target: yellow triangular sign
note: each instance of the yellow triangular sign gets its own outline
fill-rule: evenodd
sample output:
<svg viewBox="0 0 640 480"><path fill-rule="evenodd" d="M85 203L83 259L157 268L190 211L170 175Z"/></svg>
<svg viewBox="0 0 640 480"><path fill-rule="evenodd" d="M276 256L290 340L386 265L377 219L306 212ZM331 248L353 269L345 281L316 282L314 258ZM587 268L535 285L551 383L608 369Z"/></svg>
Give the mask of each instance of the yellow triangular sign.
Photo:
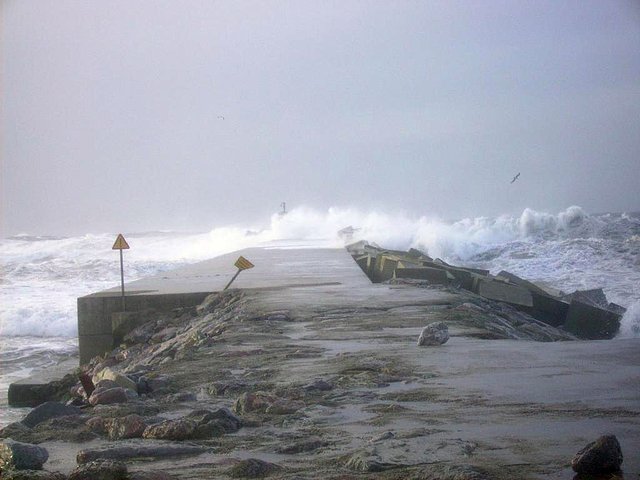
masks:
<svg viewBox="0 0 640 480"><path fill-rule="evenodd" d="M253 268L254 266L251 262L242 256L240 256L237 260L234 265L240 270L243 270Z"/></svg>
<svg viewBox="0 0 640 480"><path fill-rule="evenodd" d="M118 235L112 249L116 249L120 250L124 249L128 249L130 248L128 244L122 234L118 234Z"/></svg>

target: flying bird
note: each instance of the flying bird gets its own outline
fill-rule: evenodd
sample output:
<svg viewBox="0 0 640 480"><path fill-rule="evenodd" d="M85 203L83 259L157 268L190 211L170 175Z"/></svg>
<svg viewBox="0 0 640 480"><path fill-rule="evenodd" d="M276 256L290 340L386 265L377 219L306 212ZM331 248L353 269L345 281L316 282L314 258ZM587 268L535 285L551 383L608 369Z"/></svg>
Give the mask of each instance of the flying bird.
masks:
<svg viewBox="0 0 640 480"><path fill-rule="evenodd" d="M223 120L225 120L225 117L223 116L219 116L216 118Z"/></svg>
<svg viewBox="0 0 640 480"><path fill-rule="evenodd" d="M521 172L517 173L516 177L515 175L514 177L510 183L512 184L519 178L520 174L520 173Z"/></svg>

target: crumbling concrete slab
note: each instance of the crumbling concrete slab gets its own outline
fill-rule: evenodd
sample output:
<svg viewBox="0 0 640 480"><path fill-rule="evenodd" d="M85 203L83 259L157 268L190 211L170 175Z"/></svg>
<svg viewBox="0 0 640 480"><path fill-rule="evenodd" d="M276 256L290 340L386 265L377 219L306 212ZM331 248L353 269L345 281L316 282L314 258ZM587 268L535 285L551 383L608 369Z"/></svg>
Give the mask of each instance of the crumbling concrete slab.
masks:
<svg viewBox="0 0 640 480"><path fill-rule="evenodd" d="M512 285L488 279L478 278L478 294L486 298L522 307L533 307L533 300L531 292L525 288L516 285Z"/></svg>

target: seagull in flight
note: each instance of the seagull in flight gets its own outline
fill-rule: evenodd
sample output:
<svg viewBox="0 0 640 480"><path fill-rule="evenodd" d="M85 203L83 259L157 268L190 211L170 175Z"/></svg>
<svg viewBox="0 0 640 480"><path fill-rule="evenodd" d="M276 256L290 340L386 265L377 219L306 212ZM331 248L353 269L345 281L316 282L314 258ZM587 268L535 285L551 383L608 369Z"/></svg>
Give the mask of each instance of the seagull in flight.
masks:
<svg viewBox="0 0 640 480"><path fill-rule="evenodd" d="M220 115L220 116L217 117L218 119L225 120L225 117Z"/></svg>
<svg viewBox="0 0 640 480"><path fill-rule="evenodd" d="M520 174L520 171L518 174L517 172L517 176L516 174L510 183L512 184L519 178Z"/></svg>

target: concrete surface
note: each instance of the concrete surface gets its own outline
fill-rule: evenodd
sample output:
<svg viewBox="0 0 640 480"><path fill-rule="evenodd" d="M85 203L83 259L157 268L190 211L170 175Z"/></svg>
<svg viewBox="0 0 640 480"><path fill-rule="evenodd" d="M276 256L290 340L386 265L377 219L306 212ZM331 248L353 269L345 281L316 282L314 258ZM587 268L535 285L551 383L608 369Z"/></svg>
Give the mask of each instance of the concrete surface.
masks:
<svg viewBox="0 0 640 480"><path fill-rule="evenodd" d="M241 272L230 288L249 289L283 289L306 286L323 285L348 285L352 287L370 285L370 281L345 249L291 248L252 248L235 252L154 276L125 284L127 310L135 312L150 309L162 311L198 305L209 293L222 291L237 270L234 264L240 254L251 261L256 267ZM78 326L80 363L85 364L94 356L113 349L112 314L122 311L120 286L78 298Z"/></svg>
<svg viewBox="0 0 640 480"><path fill-rule="evenodd" d="M68 374L73 373L78 366L77 359L69 359L57 365L50 367L43 371L38 372L27 378L11 383L8 392L8 404L13 407L34 407L45 401L49 400L54 388L51 383L59 380Z"/></svg>

